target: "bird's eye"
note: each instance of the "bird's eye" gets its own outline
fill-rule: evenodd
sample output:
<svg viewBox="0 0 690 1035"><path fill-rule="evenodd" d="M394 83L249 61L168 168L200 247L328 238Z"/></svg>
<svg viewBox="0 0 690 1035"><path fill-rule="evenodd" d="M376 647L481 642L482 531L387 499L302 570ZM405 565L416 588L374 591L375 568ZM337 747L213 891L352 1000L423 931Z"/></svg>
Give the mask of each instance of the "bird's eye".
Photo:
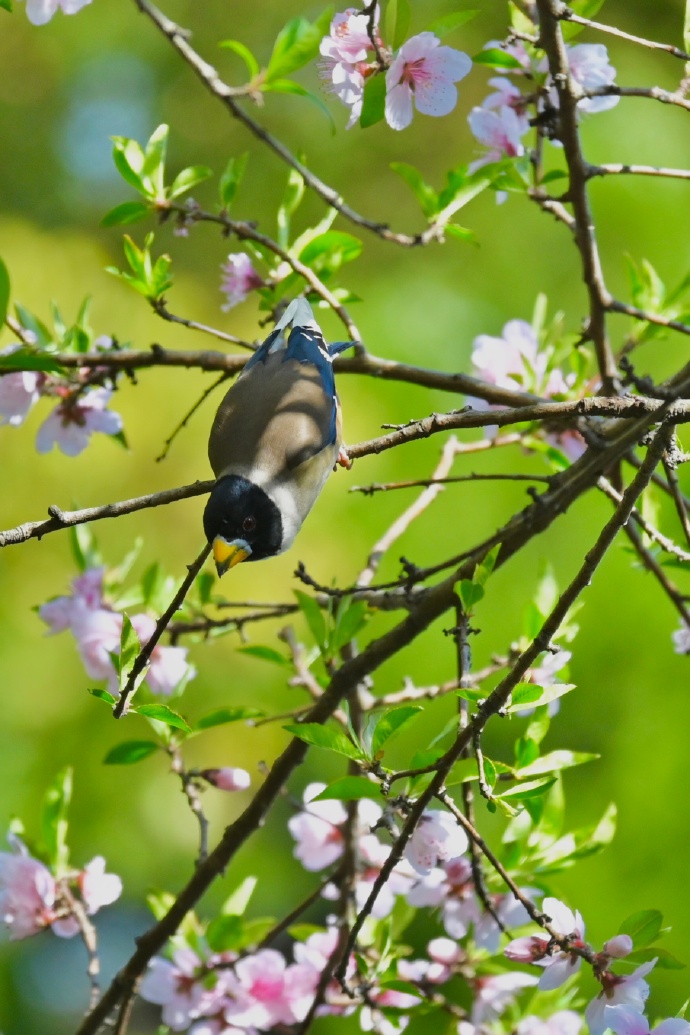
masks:
<svg viewBox="0 0 690 1035"><path fill-rule="evenodd" d="M246 517L243 521L242 528L245 533L250 533L255 530L256 524L256 518L251 515Z"/></svg>

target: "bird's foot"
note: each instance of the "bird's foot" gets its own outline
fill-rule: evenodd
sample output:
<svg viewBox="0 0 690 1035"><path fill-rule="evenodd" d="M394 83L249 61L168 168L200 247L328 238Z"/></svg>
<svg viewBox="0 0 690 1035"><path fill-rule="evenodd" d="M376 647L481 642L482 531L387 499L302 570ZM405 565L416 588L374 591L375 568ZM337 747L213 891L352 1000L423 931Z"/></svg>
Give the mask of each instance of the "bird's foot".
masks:
<svg viewBox="0 0 690 1035"><path fill-rule="evenodd" d="M349 457L345 447L341 445L338 455L336 463L339 466L349 470L353 467L353 461Z"/></svg>

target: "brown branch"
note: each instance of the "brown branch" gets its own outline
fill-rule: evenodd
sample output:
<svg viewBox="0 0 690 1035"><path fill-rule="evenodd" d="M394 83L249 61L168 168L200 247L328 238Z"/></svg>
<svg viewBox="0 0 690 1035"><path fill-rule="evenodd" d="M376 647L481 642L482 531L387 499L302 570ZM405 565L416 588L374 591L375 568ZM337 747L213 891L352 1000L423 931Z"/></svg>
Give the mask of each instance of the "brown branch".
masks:
<svg viewBox="0 0 690 1035"><path fill-rule="evenodd" d="M690 102L681 93L668 91L657 86L648 88L638 87L621 87L612 84L594 89L582 91L582 97L616 96L621 97L637 97L655 100L665 104L674 105L690 111Z"/></svg>
<svg viewBox="0 0 690 1035"><path fill-rule="evenodd" d="M575 219L574 236L581 255L583 274L589 297L589 319L587 331L593 342L604 392L611 394L617 386L618 375L606 328L606 304L610 297L606 288L597 244L594 223L587 195L587 164L582 153L579 134L577 105L582 96L582 92L571 76L565 45L558 17L562 7L560 0L536 0L540 18L540 42L547 54L550 72L558 97L560 133L569 174L568 198L572 206Z"/></svg>
<svg viewBox="0 0 690 1035"><path fill-rule="evenodd" d="M606 163L597 165L588 165L586 170L588 178L625 174L680 179L686 180L690 179L690 170L644 165L625 163Z"/></svg>
<svg viewBox="0 0 690 1035"><path fill-rule="evenodd" d="M352 493L358 492L364 495L371 496L377 493L416 487L427 487L437 485L444 485L467 482L487 481L540 482L548 484L551 477L546 475L511 474L507 473L485 474L473 472L462 476L422 479L392 483L373 483L368 486L355 486L348 490Z"/></svg>
<svg viewBox="0 0 690 1035"><path fill-rule="evenodd" d="M662 549L683 562L690 563L690 554L679 547L670 539L664 535L649 522L644 517L635 507L631 514L632 518L652 541L657 543ZM601 477L597 483L599 488L617 505L622 501L622 495L606 478Z"/></svg>
<svg viewBox="0 0 690 1035"><path fill-rule="evenodd" d="M674 465L669 462L666 456L663 461L664 470L670 493L672 497L677 514L687 542L690 546L690 522L687 505L681 489L677 473Z"/></svg>
<svg viewBox="0 0 690 1035"><path fill-rule="evenodd" d="M685 624L690 628L690 614L684 598L675 585L668 577L663 569L651 552L645 546L637 530L627 524L625 529L627 536L638 554L643 566L654 575L662 589L678 612Z"/></svg>
<svg viewBox="0 0 690 1035"><path fill-rule="evenodd" d="M651 323L671 329L690 336L690 325L668 317L630 305L614 299L610 299L607 303L606 307L610 312L624 314L632 317L638 320Z"/></svg>
<svg viewBox="0 0 690 1035"><path fill-rule="evenodd" d="M193 814L199 826L199 850L196 862L197 866L204 862L208 855L208 844L209 822L203 811L200 797L199 788L192 775L186 769L179 748L174 745L167 748L171 761L171 771L179 777L182 791Z"/></svg>
<svg viewBox="0 0 690 1035"><path fill-rule="evenodd" d="M560 4L556 10L556 17L568 21L635 43L647 48L666 52L685 61L690 61L690 54L675 46L651 40L628 33L613 26L602 23L577 15L564 4Z"/></svg>
<svg viewBox="0 0 690 1035"><path fill-rule="evenodd" d="M155 313L165 321L207 334L224 341L239 345L252 351L256 350L257 344L246 341L228 333L212 327L171 313L168 309L164 298L158 299L148 299Z"/></svg>
<svg viewBox="0 0 690 1035"><path fill-rule="evenodd" d="M188 572L167 608L158 620L150 638L140 651L135 660L119 698L113 709L114 716L119 719L127 713L129 699L136 689L138 678L148 663L155 648L177 610L180 608L189 590L211 551L211 545L206 543L197 558L188 568Z"/></svg>
<svg viewBox="0 0 690 1035"><path fill-rule="evenodd" d="M227 373L223 373L214 383L203 392L177 424L167 439L165 440L162 452L156 458L156 462L161 462L165 460L172 444L177 436L186 426L192 417L201 407L206 400L229 376Z"/></svg>

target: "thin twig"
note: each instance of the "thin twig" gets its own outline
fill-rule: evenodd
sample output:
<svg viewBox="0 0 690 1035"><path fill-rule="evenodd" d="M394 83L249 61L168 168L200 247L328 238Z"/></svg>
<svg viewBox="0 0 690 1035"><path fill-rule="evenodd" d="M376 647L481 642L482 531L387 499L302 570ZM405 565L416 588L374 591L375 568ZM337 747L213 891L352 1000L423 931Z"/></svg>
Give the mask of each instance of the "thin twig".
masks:
<svg viewBox="0 0 690 1035"><path fill-rule="evenodd" d="M685 499L681 490L675 467L664 458L662 461L666 478L686 541L690 546L690 521L686 504Z"/></svg>
<svg viewBox="0 0 690 1035"><path fill-rule="evenodd" d="M670 580L661 566L651 552L645 546L637 530L627 524L625 530L627 535L638 554L644 567L654 575L663 590L678 612L686 626L690 629L690 614L684 598L680 593L674 583Z"/></svg>
<svg viewBox="0 0 690 1035"><path fill-rule="evenodd" d="M199 849L196 864L197 866L204 862L208 855L208 844L209 822L204 813L201 803L199 788L192 775L186 769L179 748L171 745L168 750L171 760L171 771L179 777L182 790L191 811L197 821L199 828Z"/></svg>
<svg viewBox="0 0 690 1035"><path fill-rule="evenodd" d="M593 89L582 91L582 96L587 98L607 96L630 97L636 97L655 100L665 104L674 105L690 111L690 102L681 93L669 91L656 86L652 87L621 87L613 84Z"/></svg>
<svg viewBox="0 0 690 1035"><path fill-rule="evenodd" d="M630 316L638 320L651 323L671 329L690 336L690 325L674 319L649 311L641 309L637 307L611 298L606 304L606 308L611 312L618 313Z"/></svg>
<svg viewBox="0 0 690 1035"><path fill-rule="evenodd" d="M690 61L690 54L675 46L651 40L628 33L613 26L599 22L577 15L563 3L556 11L556 16L565 21L569 21L640 45L647 48L666 52L685 61Z"/></svg>
<svg viewBox="0 0 690 1035"><path fill-rule="evenodd" d="M156 457L156 463L165 460L172 444L177 436L188 423L192 417L201 407L206 400L229 376L227 373L223 373L211 386L207 388L195 402L178 423L168 438L165 440L163 449L160 455Z"/></svg>
<svg viewBox="0 0 690 1035"><path fill-rule="evenodd" d="M349 491L353 493L357 492L370 496L380 492L418 487L427 487L435 485L443 485L466 482L485 481L520 481L549 483L550 476L541 475L513 474L470 473L462 476L422 479L392 483L374 483L368 486L354 486Z"/></svg>
<svg viewBox="0 0 690 1035"><path fill-rule="evenodd" d="M624 163L605 163L597 165L588 165L586 170L588 178L600 177L624 174L690 180L690 170L636 164Z"/></svg>
<svg viewBox="0 0 690 1035"><path fill-rule="evenodd" d="M211 545L206 543L197 558L188 568L188 572L167 608L158 620L150 638L142 648L135 660L125 685L113 709L114 718L120 718L127 713L129 699L136 687L138 678L148 663L155 648L177 610L180 608L188 592L211 551Z"/></svg>
<svg viewBox="0 0 690 1035"><path fill-rule="evenodd" d="M224 341L255 351L258 344L250 342L218 329L171 313L164 298L149 299L155 313L165 321L207 334Z"/></svg>
<svg viewBox="0 0 690 1035"><path fill-rule="evenodd" d="M656 542L662 549L683 562L690 563L690 553L683 550L674 542L664 535L649 522L638 509L634 508L631 514L632 518L652 541ZM602 476L597 483L599 488L617 505L622 501L622 495L607 479Z"/></svg>

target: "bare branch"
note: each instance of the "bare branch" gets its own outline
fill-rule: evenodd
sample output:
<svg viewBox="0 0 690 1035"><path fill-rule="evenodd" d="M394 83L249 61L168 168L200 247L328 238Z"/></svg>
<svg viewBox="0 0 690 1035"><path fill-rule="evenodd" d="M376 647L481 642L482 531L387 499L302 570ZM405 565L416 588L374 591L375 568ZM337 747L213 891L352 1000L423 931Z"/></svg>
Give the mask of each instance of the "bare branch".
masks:
<svg viewBox="0 0 690 1035"><path fill-rule="evenodd" d="M606 163L597 165L588 165L586 170L588 178L625 174L690 180L690 170L625 163Z"/></svg>
<svg viewBox="0 0 690 1035"><path fill-rule="evenodd" d="M684 61L690 61L690 54L675 46L651 40L628 33L613 26L602 23L577 15L563 3L556 11L556 17L568 21L635 43L647 48L666 52Z"/></svg>

